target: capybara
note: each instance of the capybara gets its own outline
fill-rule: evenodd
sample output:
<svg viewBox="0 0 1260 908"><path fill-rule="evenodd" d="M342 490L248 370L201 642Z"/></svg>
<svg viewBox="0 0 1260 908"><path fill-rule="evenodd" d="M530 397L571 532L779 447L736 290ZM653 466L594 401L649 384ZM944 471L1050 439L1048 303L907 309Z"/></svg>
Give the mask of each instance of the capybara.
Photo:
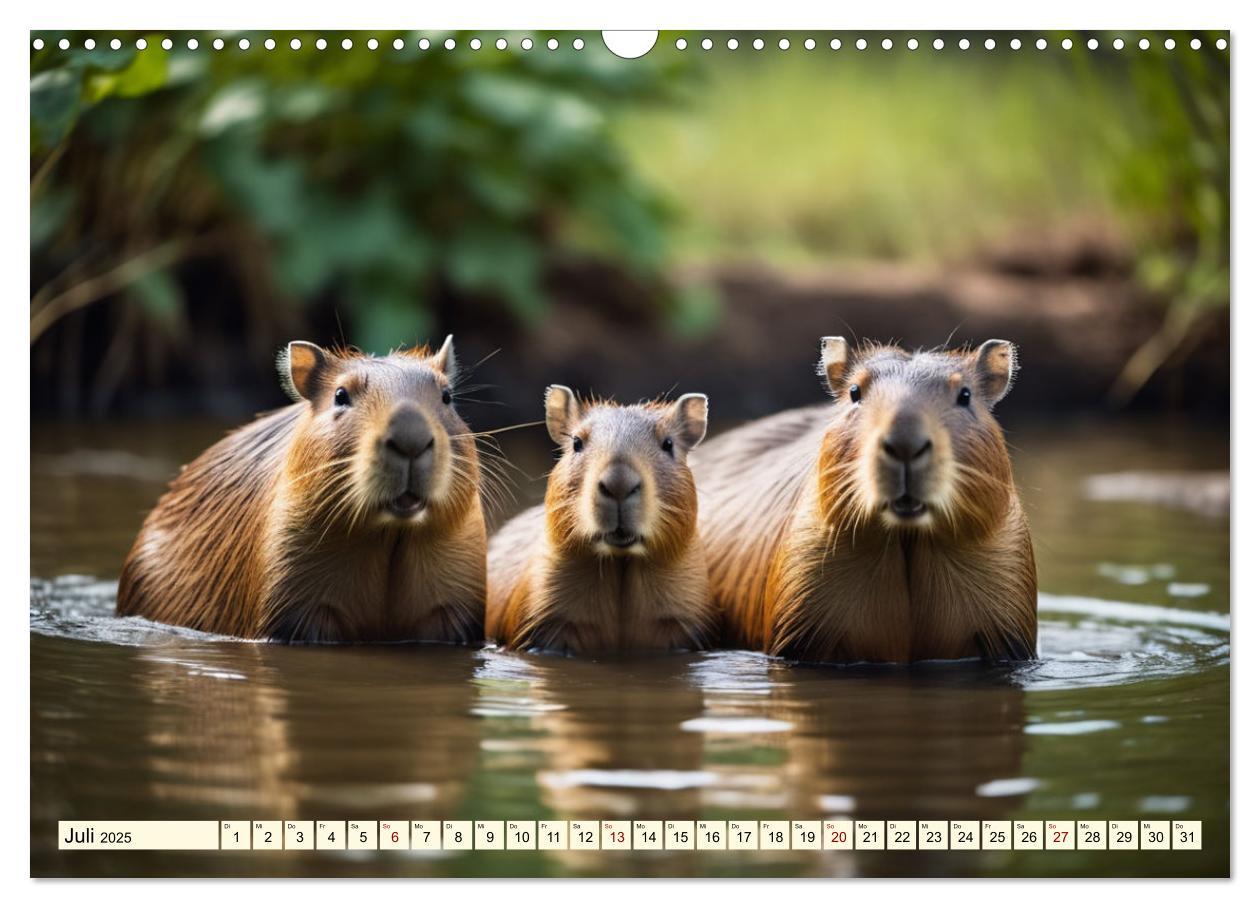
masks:
<svg viewBox="0 0 1260 908"><path fill-rule="evenodd" d="M122 569L117 612L221 634L295 642L400 641L478 642L483 638L486 532L479 491L480 469L475 437L454 410L456 360L450 336L435 354L426 347L398 350L383 358L293 341L278 357L281 382L295 402L231 433L184 468L147 518Z"/></svg>
<svg viewBox="0 0 1260 908"><path fill-rule="evenodd" d="M700 530L709 562L710 581L730 643L805 661L897 663L982 656L994 660L1022 660L1035 656L1037 632L1035 566L1028 525L1015 487L1003 433L990 410L1008 393L1017 367L1014 345L991 339L975 350L907 351L894 346L868 345L854 352L840 336L823 338L820 371L836 401L832 404L783 412L745 425L710 441L693 462L700 499Z"/></svg>
<svg viewBox="0 0 1260 908"><path fill-rule="evenodd" d="M601 401L581 402L570 389L553 384L545 394L546 427L562 453L549 476L544 504L525 511L498 531L490 543L487 636L509 648L585 654L704 648L712 640L716 627L702 549L696 530L696 490L686 460L705 435L709 402L703 394L687 394L672 403L658 402L626 406Z"/></svg>

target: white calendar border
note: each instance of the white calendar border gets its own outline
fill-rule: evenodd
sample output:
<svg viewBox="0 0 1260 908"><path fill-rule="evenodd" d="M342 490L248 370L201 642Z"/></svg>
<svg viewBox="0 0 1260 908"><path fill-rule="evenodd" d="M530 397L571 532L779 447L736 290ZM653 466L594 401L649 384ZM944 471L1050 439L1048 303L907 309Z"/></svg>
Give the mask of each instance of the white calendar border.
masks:
<svg viewBox="0 0 1260 908"><path fill-rule="evenodd" d="M28 56L16 31L37 28L202 28L206 26L338 28L376 27L393 23L457 28L666 27L672 28L859 29L1041 28L1122 29L1232 28L1231 52L1240 40L1243 51L1233 56L1233 160L1260 160L1256 113L1260 108L1260 41L1255 12L1224 0L1103 4L1093 0L1054 0L1040 9L990 0L956 0L952 3L906 0L898 4L840 4L818 0L776 0L761 7L713 2L688 4L673 0L637 0L618 9L576 0L534 0L527 14L520 0L494 0L448 7L365 0L313 13L307 4L225 0L200 8L154 0L110 3L64 0L56 4L10 4L3 10L6 53L0 56L9 110L28 110ZM27 494L10 494L10 518L0 536L0 564L12 628L3 637L7 662L15 674L3 706L8 728L23 729L23 745L4 748L3 765L21 817L0 825L7 883L29 879L29 626L26 612L15 605L29 599L29 445L0 449L2 476L18 477ZM692 881L651 884L650 890L580 880L522 885L508 881L426 881L424 896L512 893L513 903L580 904L610 908L662 894L694 900L701 886L720 889L724 905L764 904L772 884L743 881ZM1063 898L1079 899L1083 887L1112 899L1141 892L1147 906L1186 904L1187 884L1126 881L1124 895L1114 883L1079 881L1069 891L1017 882L858 881L864 889L914 887L932 908L974 904L976 897L1013 895L1029 906L1060 905ZM25 307L15 304L29 292L29 246L21 229L9 230L4 248L4 274L10 288L2 337L22 399L9 415L11 438L21 437L12 424L29 430L29 351ZM230 885L234 899L247 892L258 900L277 897L276 883L251 881L191 886L176 881L110 882L109 899L126 898L128 906L178 897L181 908L219 907L225 895L218 885ZM1231 589L1234 602L1260 601L1255 562L1234 574L1241 550L1256 551L1260 481L1234 473L1233 481ZM1236 854L1256 854L1260 824L1236 824L1232 816L1260 817L1251 773L1233 774L1241 753L1256 754L1257 722L1231 724L1232 851ZM1260 286L1255 255L1233 256L1233 365L1242 344L1260 344ZM1233 250L1260 249L1260 176L1236 166L1233 177ZM1255 451L1260 440L1260 373L1235 374L1230 397L1240 419L1231 440L1238 451ZM12 215L29 208L28 142L12 140L0 147L4 210ZM410 885L390 880L319 886L307 880L302 897L306 906L343 905L352 888ZM40 905L82 907L89 897L85 883L66 886L41 883ZM1241 698L1257 703L1254 668L1232 664L1231 717ZM821 896L823 881L803 880L780 884L807 898ZM1218 903L1239 901L1243 887L1214 887L1211 897ZM1251 636L1252 619L1232 608L1235 634ZM1253 883L1260 876L1254 861L1231 864ZM1244 119L1242 97L1253 112Z"/></svg>

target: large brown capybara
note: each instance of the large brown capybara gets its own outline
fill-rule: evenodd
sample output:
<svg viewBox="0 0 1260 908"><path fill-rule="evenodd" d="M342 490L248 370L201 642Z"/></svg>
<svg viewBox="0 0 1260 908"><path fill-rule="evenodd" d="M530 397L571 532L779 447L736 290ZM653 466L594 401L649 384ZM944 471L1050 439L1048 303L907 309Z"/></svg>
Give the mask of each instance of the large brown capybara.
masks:
<svg viewBox="0 0 1260 908"><path fill-rule="evenodd" d="M730 643L805 661L902 663L919 660L982 657L994 660L1023 660L1035 656L1037 635L1035 564L1027 522L1015 487L1003 433L990 409L1009 391L1016 369L1016 350L1008 341L990 340L975 350L908 351L892 346L869 345L853 353L842 337L823 338L820 371L836 400L833 404L784 412L746 425L710 441L692 463L701 499L700 530L709 562L710 581Z"/></svg>
<svg viewBox="0 0 1260 908"><path fill-rule="evenodd" d="M490 542L487 636L511 648L579 654L616 653L703 648L711 642L716 629L701 544L696 532L696 492L686 459L706 433L708 405L705 395L686 394L674 402L619 406L605 402L582 402L565 386L550 386L545 401L547 430L563 453L549 475L545 503L528 510L505 525Z"/></svg>
<svg viewBox="0 0 1260 908"><path fill-rule="evenodd" d="M122 570L116 612L244 638L297 642L400 641L478 642L483 638L486 534L479 490L480 466L474 437L454 409L456 361L450 337L435 354L426 347L400 350L382 358L295 341L279 357L280 380L296 402L236 430L185 467L145 521Z"/></svg>

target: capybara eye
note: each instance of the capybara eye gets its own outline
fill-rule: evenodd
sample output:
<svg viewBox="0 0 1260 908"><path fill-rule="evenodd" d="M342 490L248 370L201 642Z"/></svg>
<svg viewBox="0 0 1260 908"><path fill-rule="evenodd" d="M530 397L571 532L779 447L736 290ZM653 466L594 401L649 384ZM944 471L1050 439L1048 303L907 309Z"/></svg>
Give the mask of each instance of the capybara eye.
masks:
<svg viewBox="0 0 1260 908"><path fill-rule="evenodd" d="M969 406L971 399L971 389L965 387L960 390L957 400L957 404L960 406Z"/></svg>
<svg viewBox="0 0 1260 908"><path fill-rule="evenodd" d="M583 443L581 438L575 437L573 439L572 446L574 453L580 453L583 448Z"/></svg>
<svg viewBox="0 0 1260 908"><path fill-rule="evenodd" d="M849 393L850 398L853 403L858 403L861 398L861 387L857 384L850 386Z"/></svg>
<svg viewBox="0 0 1260 908"><path fill-rule="evenodd" d="M662 441L661 446L662 450L673 456L674 446L673 438L667 437Z"/></svg>
<svg viewBox="0 0 1260 908"><path fill-rule="evenodd" d="M442 394L442 400L443 404L447 405L451 405L453 399L451 391L448 389L443 389Z"/></svg>
<svg viewBox="0 0 1260 908"><path fill-rule="evenodd" d="M335 392L334 397L334 403L338 406L350 406L350 396L347 390L343 387L338 387Z"/></svg>

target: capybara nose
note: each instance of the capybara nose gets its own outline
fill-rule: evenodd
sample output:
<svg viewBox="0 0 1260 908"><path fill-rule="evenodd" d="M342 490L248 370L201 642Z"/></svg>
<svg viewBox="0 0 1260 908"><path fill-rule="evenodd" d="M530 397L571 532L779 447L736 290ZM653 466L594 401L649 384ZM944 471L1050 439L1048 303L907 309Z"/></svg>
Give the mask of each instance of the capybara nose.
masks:
<svg viewBox="0 0 1260 908"><path fill-rule="evenodd" d="M883 438L882 449L886 455L896 461L906 464L912 463L929 452L932 446L931 440L918 432L895 432Z"/></svg>
<svg viewBox="0 0 1260 908"><path fill-rule="evenodd" d="M637 471L625 464L616 464L605 472L601 477L598 486L600 494L617 502L622 502L633 496L641 489L642 481Z"/></svg>
<svg viewBox="0 0 1260 908"><path fill-rule="evenodd" d="M419 458L434 446L434 436L428 422L420 412L410 407L399 410L392 415L389 422L384 445L388 451L408 461Z"/></svg>

